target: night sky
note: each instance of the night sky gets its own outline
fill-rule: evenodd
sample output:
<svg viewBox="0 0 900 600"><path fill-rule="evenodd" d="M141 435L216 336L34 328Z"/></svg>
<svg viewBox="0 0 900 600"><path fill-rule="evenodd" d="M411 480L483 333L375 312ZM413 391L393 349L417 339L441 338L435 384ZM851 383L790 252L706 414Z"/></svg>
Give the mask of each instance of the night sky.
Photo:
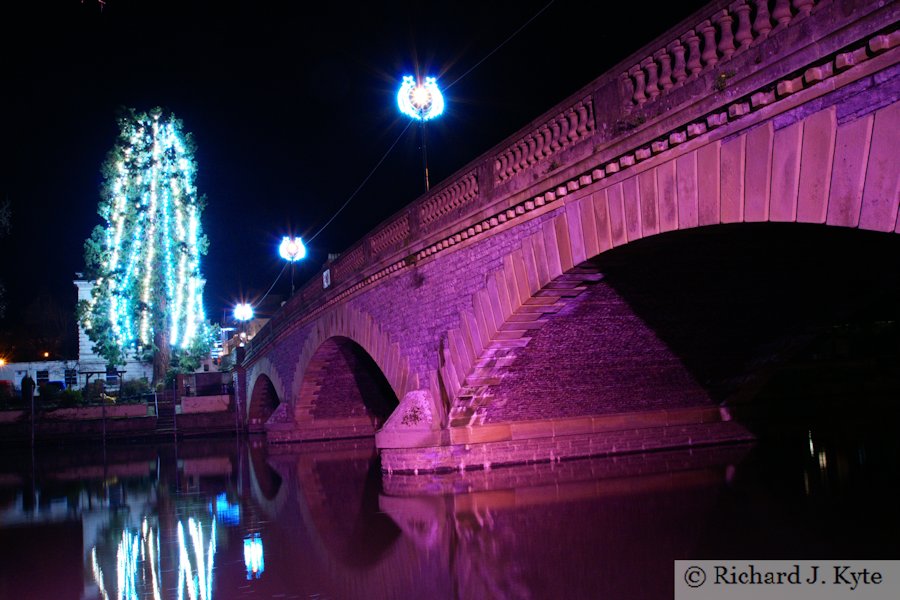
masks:
<svg viewBox="0 0 900 600"><path fill-rule="evenodd" d="M694 0L647 8L648 4L533 0L431 3L336 3L218 2L107 0L103 7L95 0L60 0L4 5L1 19L3 156L0 171L0 198L12 202L12 232L0 241L0 278L6 286L7 311L0 328L8 337L39 296L74 312L74 273L83 269L83 243L99 220L100 165L115 142L119 107L146 110L158 105L176 113L197 146L198 188L208 199L202 222L211 246L202 268L207 281L205 301L208 318L218 322L238 298L256 298L271 286L283 265L275 249L282 235L308 236L319 229L362 181L408 124L395 108L396 89L404 73L434 74L446 89L446 115L429 126L428 156L433 186L705 4ZM342 251L384 219L414 200L424 190L416 129L411 126L350 205L313 243L297 284L316 273L329 252ZM534 16L534 20L491 56L487 55ZM272 292L286 294L291 286L285 275Z"/></svg>

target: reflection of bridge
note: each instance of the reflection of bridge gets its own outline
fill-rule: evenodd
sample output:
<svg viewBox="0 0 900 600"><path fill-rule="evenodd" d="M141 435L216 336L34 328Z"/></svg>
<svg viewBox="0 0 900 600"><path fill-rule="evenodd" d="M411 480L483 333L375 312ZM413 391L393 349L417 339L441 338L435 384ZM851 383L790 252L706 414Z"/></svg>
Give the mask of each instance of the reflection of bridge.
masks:
<svg viewBox="0 0 900 600"><path fill-rule="evenodd" d="M741 437L742 431L720 420L720 411L678 358L606 282L593 259L612 249L656 234L730 223L796 222L899 233L897 135L900 110L897 72L900 5L862 0L731 0L711 3L391 217L329 265L330 287L313 280L256 336L244 362L239 387L250 428L265 429L271 442L369 435L390 415L376 437L385 469L406 470L461 467L686 445ZM557 382L561 372L584 375Z"/></svg>
<svg viewBox="0 0 900 600"><path fill-rule="evenodd" d="M670 578L636 576L633 564L653 565L649 572L664 574L672 556L690 555L715 513L719 490L747 451L747 447L712 448L570 462L555 466L524 465L503 469L421 477L372 473L374 447L371 440L339 440L259 449L242 478L250 484L254 505L259 508L266 555L266 574L252 585L257 595L275 595L288 590L296 594L346 598L449 597L546 597L561 589L566 597L583 597L585 590L624 589L651 587L659 598L670 585ZM657 540L649 550L640 540L651 530ZM266 483L277 472L279 485Z"/></svg>

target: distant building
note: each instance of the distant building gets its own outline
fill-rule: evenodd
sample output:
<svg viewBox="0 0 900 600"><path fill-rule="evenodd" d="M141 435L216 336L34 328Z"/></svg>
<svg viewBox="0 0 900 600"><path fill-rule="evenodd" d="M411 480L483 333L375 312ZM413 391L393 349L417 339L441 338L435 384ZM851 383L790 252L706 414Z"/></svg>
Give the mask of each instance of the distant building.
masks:
<svg viewBox="0 0 900 600"><path fill-rule="evenodd" d="M78 326L78 365L79 371L85 374L80 379L80 388L84 385L89 373L93 373L92 380L100 374L105 376L107 384L117 386L118 382L116 371L123 372L126 379L136 379L145 378L151 382L153 377L153 367L151 362L139 361L130 356L124 366L118 366L107 373L107 361L93 351L93 343L79 321ZM75 285L77 289L77 301L90 300L94 282L90 280L83 279L81 273L76 273Z"/></svg>

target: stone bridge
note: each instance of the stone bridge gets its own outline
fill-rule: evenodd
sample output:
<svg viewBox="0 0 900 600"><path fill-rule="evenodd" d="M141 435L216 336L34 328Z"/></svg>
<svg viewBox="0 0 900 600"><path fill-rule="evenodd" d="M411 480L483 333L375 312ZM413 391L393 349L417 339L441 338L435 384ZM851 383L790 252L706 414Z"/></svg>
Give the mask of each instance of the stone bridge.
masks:
<svg viewBox="0 0 900 600"><path fill-rule="evenodd" d="M875 236L898 232L898 163L900 3L865 0L733 0L712 2L389 218L323 268L254 338L237 373L240 406L250 430L265 431L271 442L375 436L385 470L410 471L457 469L746 439L747 433L656 332L607 281L599 259L612 250L648 237L699 228L729 233L736 224L791 223L792 232L811 227L868 230Z"/></svg>

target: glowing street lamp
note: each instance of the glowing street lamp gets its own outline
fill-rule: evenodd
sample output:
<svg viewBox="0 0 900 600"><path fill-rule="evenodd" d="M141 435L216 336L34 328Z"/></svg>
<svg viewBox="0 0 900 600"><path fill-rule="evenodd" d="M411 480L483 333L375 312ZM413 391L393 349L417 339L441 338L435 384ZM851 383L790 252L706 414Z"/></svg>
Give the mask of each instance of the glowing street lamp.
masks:
<svg viewBox="0 0 900 600"><path fill-rule="evenodd" d="M306 257L307 251L303 243L301 238L297 238L284 236L279 247L279 253L281 257L289 262L291 266L291 297L294 292L294 263Z"/></svg>
<svg viewBox="0 0 900 600"><path fill-rule="evenodd" d="M233 313L235 319L242 322L252 320L254 314L253 307L248 303L238 303L235 307Z"/></svg>
<svg viewBox="0 0 900 600"><path fill-rule="evenodd" d="M241 323L240 330L238 338L240 347L244 347L248 338L246 331L246 323L254 318L254 309L249 303L241 302L234 307L233 313L234 319Z"/></svg>
<svg viewBox="0 0 900 600"><path fill-rule="evenodd" d="M422 143L425 184L426 191L430 189L427 159L426 128L424 123L441 115L444 109L444 98L437 85L435 77L425 77L424 82L417 83L411 74L403 77L397 99L399 110L404 114L420 123L422 134Z"/></svg>

